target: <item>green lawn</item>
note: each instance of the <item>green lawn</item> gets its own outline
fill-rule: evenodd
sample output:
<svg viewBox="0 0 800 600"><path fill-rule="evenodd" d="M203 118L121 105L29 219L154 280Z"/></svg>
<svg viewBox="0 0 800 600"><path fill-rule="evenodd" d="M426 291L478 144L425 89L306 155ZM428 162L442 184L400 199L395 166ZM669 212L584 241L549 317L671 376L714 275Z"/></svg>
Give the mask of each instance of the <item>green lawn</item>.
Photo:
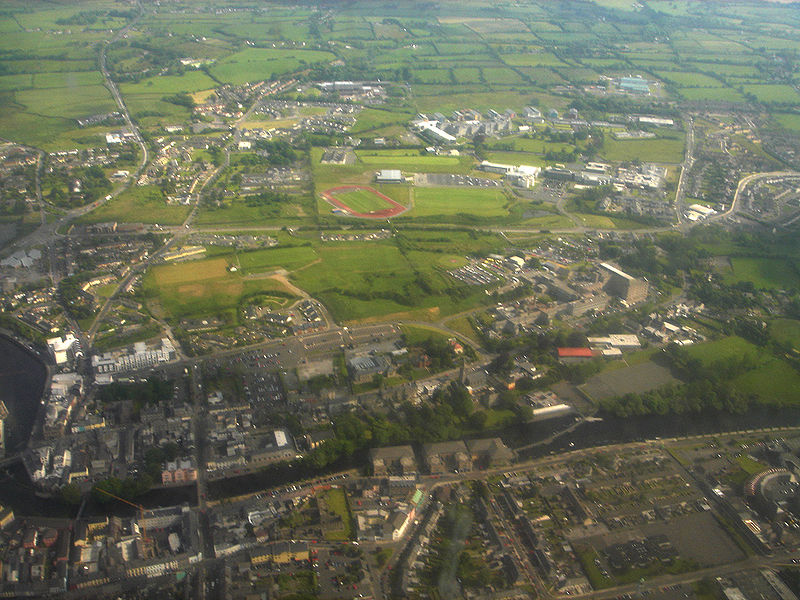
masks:
<svg viewBox="0 0 800 600"><path fill-rule="evenodd" d="M333 197L342 202L355 212L362 213L367 213L392 207L388 202L379 196L368 190L362 189L356 189L349 191L336 192Z"/></svg>
<svg viewBox="0 0 800 600"><path fill-rule="evenodd" d="M480 189L474 189L455 187L437 188L417 187L414 194L415 198L413 210L403 215L404 218L462 215L471 215L481 217L502 217L508 215L508 200L502 191L496 188Z"/></svg>

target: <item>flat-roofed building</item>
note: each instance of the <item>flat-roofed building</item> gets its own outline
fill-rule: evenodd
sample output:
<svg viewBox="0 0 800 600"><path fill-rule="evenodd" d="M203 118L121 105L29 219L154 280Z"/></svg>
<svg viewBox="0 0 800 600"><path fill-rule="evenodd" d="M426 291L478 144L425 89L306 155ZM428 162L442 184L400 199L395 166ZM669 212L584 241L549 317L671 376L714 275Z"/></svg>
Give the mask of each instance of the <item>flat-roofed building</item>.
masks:
<svg viewBox="0 0 800 600"><path fill-rule="evenodd" d="M646 299L648 292L648 283L633 277L613 266L607 263L601 263L601 267L610 274L610 276L605 286L606 292L625 301L629 304L634 304L642 301Z"/></svg>
<svg viewBox="0 0 800 600"><path fill-rule="evenodd" d="M404 180L401 171L396 169L384 169L379 171L376 175L376 183L385 183L389 184L394 183L403 183Z"/></svg>

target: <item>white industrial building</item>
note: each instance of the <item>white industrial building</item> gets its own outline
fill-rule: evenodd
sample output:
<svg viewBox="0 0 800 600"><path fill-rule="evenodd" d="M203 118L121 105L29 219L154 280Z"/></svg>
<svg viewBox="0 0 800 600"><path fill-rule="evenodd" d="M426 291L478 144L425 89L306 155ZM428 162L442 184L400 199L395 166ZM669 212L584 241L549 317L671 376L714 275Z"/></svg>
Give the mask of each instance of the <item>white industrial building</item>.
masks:
<svg viewBox="0 0 800 600"><path fill-rule="evenodd" d="M455 142L457 138L440 128L437 121L424 120L414 121L414 124L421 133L426 135L438 142L447 144Z"/></svg>
<svg viewBox="0 0 800 600"><path fill-rule="evenodd" d="M384 169L379 171L376 175L376 183L403 183L403 177L401 171L396 169Z"/></svg>

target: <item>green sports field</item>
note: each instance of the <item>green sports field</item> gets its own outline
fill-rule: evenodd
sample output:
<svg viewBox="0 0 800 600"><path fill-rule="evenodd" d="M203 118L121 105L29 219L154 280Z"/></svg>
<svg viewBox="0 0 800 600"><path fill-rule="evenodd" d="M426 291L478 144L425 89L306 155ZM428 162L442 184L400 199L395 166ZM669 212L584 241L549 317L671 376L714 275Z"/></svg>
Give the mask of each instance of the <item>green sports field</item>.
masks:
<svg viewBox="0 0 800 600"><path fill-rule="evenodd" d="M417 187L414 193L414 209L405 214L410 218L421 217L464 215L470 215L478 217L502 217L508 215L508 206L509 201L502 191L496 188L482 189L474 189L454 187L441 188L437 187Z"/></svg>
<svg viewBox="0 0 800 600"><path fill-rule="evenodd" d="M352 189L347 191L335 192L331 195L346 205L355 212L360 213L368 213L390 208L393 206L382 198L369 190L361 189Z"/></svg>

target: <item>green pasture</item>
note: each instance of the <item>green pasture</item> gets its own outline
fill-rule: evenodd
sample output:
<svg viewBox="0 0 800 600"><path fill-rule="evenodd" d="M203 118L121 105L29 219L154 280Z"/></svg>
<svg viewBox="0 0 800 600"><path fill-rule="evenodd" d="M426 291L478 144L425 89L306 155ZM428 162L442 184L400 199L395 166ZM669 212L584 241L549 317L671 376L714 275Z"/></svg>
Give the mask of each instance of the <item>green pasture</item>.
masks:
<svg viewBox="0 0 800 600"><path fill-rule="evenodd" d="M656 73L659 78L675 84L680 87L723 87L722 83L716 79L702 73L685 71L661 71Z"/></svg>
<svg viewBox="0 0 800 600"><path fill-rule="evenodd" d="M217 80L236 85L252 81L266 80L318 63L332 61L335 57L332 53L312 50L256 48L248 48L217 62L211 67L210 71Z"/></svg>
<svg viewBox="0 0 800 600"><path fill-rule="evenodd" d="M733 102L744 102L745 98L738 90L724 87L695 88L685 87L678 90L679 95L687 100L696 101L710 101Z"/></svg>
<svg viewBox="0 0 800 600"><path fill-rule="evenodd" d="M361 163L379 169L399 169L405 171L432 172L439 172L450 173L465 172L469 170L473 161L470 157L463 156L459 157L428 155L420 155L417 151L395 153L391 151L376 151L366 150L355 152Z"/></svg>
<svg viewBox="0 0 800 600"><path fill-rule="evenodd" d="M123 95L148 95L159 94L169 96L182 92L189 93L216 87L216 83L202 71L188 71L182 75L166 75L147 78L137 83L120 83L120 90Z"/></svg>
<svg viewBox="0 0 800 600"><path fill-rule="evenodd" d="M245 274L252 274L268 272L279 268L289 271L304 267L317 259L319 254L309 245L305 246L285 247L280 246L273 248L244 252L237 255L237 263Z"/></svg>
<svg viewBox="0 0 800 600"><path fill-rule="evenodd" d="M508 66L534 67L545 66L565 66L564 62L553 54L546 52L530 53L506 54L501 56L502 59Z"/></svg>
<svg viewBox="0 0 800 600"><path fill-rule="evenodd" d="M779 84L766 84L762 85L746 85L742 86L745 93L753 95L759 102L771 103L794 104L800 103L800 94L791 85Z"/></svg>
<svg viewBox="0 0 800 600"><path fill-rule="evenodd" d="M285 287L278 281L266 278L248 279L245 274L229 272L229 268L233 263L233 256L222 256L213 258L156 266L148 270L143 279L142 287L147 297L148 304L155 305L166 313L168 319L174 322L186 317L218 316L234 322L236 318L236 311L244 298L258 294L265 294L276 291L286 292Z"/></svg>
<svg viewBox="0 0 800 600"><path fill-rule="evenodd" d="M356 122L352 130L355 134L398 123L405 124L413 118L412 113L398 111L369 108L365 108L358 113L356 118Z"/></svg>

